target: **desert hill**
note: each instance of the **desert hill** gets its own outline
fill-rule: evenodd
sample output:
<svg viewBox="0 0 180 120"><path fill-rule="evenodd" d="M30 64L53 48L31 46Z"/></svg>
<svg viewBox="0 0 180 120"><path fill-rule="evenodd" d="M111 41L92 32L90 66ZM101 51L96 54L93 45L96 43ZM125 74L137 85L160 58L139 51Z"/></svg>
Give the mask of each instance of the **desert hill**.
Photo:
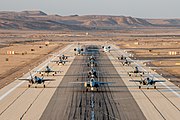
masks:
<svg viewBox="0 0 180 120"><path fill-rule="evenodd" d="M135 18L128 16L118 16L98 15L91 15L81 16L75 15L67 16L53 15L49 15L41 11L31 11L13 12L3 11L1 12L0 13L0 29L19 29L24 30L28 29L35 30L82 30L103 29L112 29L112 30L116 29L137 28L156 28L167 27L180 28L180 19L149 19Z"/></svg>

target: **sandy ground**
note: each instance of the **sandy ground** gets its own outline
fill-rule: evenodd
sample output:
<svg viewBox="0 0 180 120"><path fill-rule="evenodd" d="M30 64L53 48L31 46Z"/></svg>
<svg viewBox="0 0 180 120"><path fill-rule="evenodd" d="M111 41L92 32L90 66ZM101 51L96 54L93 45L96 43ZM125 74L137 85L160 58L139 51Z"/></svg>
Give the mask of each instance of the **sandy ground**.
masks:
<svg viewBox="0 0 180 120"><path fill-rule="evenodd" d="M7 47L0 48L0 67L2 68L0 72L1 83L5 83L4 84L0 86L1 88L5 85L9 84L11 82L16 78L23 75L23 73L27 72L45 59L50 56L47 55L47 54L57 50L62 49L65 45L66 44L56 43L50 43L47 47L44 42L38 42L36 43L28 43L12 44L9 46L5 46ZM10 55L10 51L14 51L14 53L11 53ZM10 79L10 81L5 79Z"/></svg>

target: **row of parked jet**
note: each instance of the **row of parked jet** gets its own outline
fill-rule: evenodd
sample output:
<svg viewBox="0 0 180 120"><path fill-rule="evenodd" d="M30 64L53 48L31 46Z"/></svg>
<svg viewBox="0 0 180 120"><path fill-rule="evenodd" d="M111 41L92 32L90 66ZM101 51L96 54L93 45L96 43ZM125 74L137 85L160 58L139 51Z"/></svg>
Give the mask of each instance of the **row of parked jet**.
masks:
<svg viewBox="0 0 180 120"><path fill-rule="evenodd" d="M47 65L44 70L40 70L34 71L32 72L36 72L40 74L41 74L42 77L34 76L34 78L31 72L30 73L30 77L28 78L20 78L17 80L24 80L29 82L28 87L30 87L34 84L35 84L35 88L36 88L38 84L43 84L44 89L45 87L45 82L48 81L54 81L55 79L44 78L45 75L49 76L51 73L54 77L55 74L63 72L64 71L60 71L52 70L53 69L48 66L50 65ZM93 70L95 69L93 68L92 67L96 67L97 65L96 61L95 63L95 58L96 57L92 56L90 57L89 58L89 62L86 64L89 66L91 66L91 72L93 73L91 76L91 80L90 81L86 83L87 82L83 83L86 84L89 88L89 86L93 87L94 86L100 86L98 85L103 83L100 83L96 81L95 81L94 77L97 77L97 76ZM57 64L58 65L64 65L67 63L65 62L70 62L66 60L71 56L60 55L62 56L55 56L58 57L58 60L53 60L49 62L53 62ZM83 48L79 47L75 48L74 47L75 55L85 55L88 53L86 52L85 52ZM103 46L105 52L109 51L110 47L109 45L109 47L105 47ZM93 74L94 76L93 78L92 76Z"/></svg>
<svg viewBox="0 0 180 120"><path fill-rule="evenodd" d="M54 77L55 74L63 72L64 71L58 71L54 70L47 65L44 70L40 70L34 71L32 72L36 72L40 74L41 74L42 77L34 76L34 78L31 72L30 73L30 77L28 78L20 78L17 80L24 80L29 82L28 87L30 87L34 84L35 84L35 88L36 88L38 84L43 84L44 89L45 87L45 82L48 81L54 81L55 79L44 78L44 74L45 75L49 76L51 73ZM71 56L60 55L62 56L57 56L58 58L58 60L54 60L49 62L54 62L59 65L61 64L64 65L64 64L69 61L67 61L68 57L69 57Z"/></svg>
<svg viewBox="0 0 180 120"><path fill-rule="evenodd" d="M28 87L31 87L34 83L36 88L38 84L43 84L44 89L45 87L45 82L48 81L54 81L55 79L44 78L45 75L49 76L51 73L54 77L55 74L63 72L64 71L58 71L54 70L47 65L44 70L40 70L34 71L32 72L36 72L40 74L41 74L42 77L34 76L34 78L31 72L30 73L30 77L28 78L19 78L19 80L24 80L29 82ZM91 67L91 70L89 72L90 76L88 77L92 77L90 79L90 81L86 82L82 82L86 85L84 86L90 87L90 85L92 90L94 86L99 86L99 84L103 84L96 81L95 80L95 79L97 76L98 75L94 73L96 73L94 68L92 68L97 66L97 63L95 61L95 57L93 55L89 57L89 63L88 61L87 66ZM67 61L68 62L70 62L66 59L71 56L60 55L62 56L55 56L58 57L58 60L53 60L49 62L53 62L57 64L58 65L65 65ZM74 47L75 55L86 55L87 53L83 48L79 47L75 48Z"/></svg>
<svg viewBox="0 0 180 120"><path fill-rule="evenodd" d="M89 79L88 81L76 82L72 82L75 84L84 84L84 86L86 89L87 92L89 90L93 91L94 89L98 90L98 88L104 85L111 84L114 82L102 82L98 80L99 76L99 75L95 68L99 65L98 64L96 57L93 55L91 55L88 59L87 65L90 69L91 70L87 71L87 76ZM63 72L64 71L59 71L53 70L47 65L44 70L34 71L35 72L39 73L43 77L33 76L30 72L30 77L28 78L19 78L19 80L24 80L29 81L28 87L29 87L34 84L36 85L37 88L37 84L43 84L44 88L45 86L45 81L53 81L56 79L46 79L45 80L44 75L50 76L48 75L52 73L53 77L55 74ZM140 83L139 88L140 89L142 85L146 85L148 89L150 85L151 86L154 86L154 89L156 89L155 83L158 82L166 82L163 80L154 80L154 77L150 77L150 76L142 78L142 76L143 76L149 72L138 70L140 69L136 66L134 71L131 71L127 73L130 76L141 76L141 80L128 80L131 82L138 82ZM71 56L60 55L62 56L57 56L59 60L54 60L49 62L54 62L59 65L62 64L63 66L66 62L70 62L66 59ZM132 61L126 57L122 56L117 59L120 60L124 67L124 65L130 66L129 65L134 61ZM79 55L86 54L82 48L78 47L74 49L76 55ZM104 52L110 52L110 46L102 46Z"/></svg>
<svg viewBox="0 0 180 120"><path fill-rule="evenodd" d="M141 80L128 80L131 82L138 82L140 83L139 88L140 90L142 85L146 85L147 87L148 90L150 86L154 86L154 89L156 89L156 84L155 86L156 82L165 82L165 80L154 80L154 76L147 76L143 78L142 78L145 74L149 74L150 73L146 71L138 70L140 69L136 66L134 71L131 71L127 73L129 76L136 76L134 77L140 76L141 78ZM132 62L129 58L129 61L128 58L123 56L123 55L120 57L118 57L118 60L120 60L123 66L125 65L129 66Z"/></svg>
<svg viewBox="0 0 180 120"><path fill-rule="evenodd" d="M98 91L99 88L105 85L111 84L115 82L106 82L100 81L98 80L99 76L98 71L96 71L95 67L96 67L98 66L96 58L94 55L91 55L88 59L87 66L91 69L88 71L87 72L88 81L75 82L71 82L71 83L76 84L83 84L86 89L86 91Z"/></svg>
<svg viewBox="0 0 180 120"><path fill-rule="evenodd" d="M88 58L89 61L87 62L87 66L91 68L90 69L88 72L88 78L89 78L91 79L87 82L73 82L76 83L84 84L84 88L85 86L87 91L89 87L91 89L89 90L94 90L96 87L96 90L98 90L98 86L99 87L106 84L111 84L114 82L104 82L96 81L95 78L96 80L99 76L98 73L95 68L98 65L94 55L93 57L93 55ZM163 80L154 80L154 77L152 76L144 77L145 74L149 74L149 73L145 71L139 70L140 69L136 66L134 71L129 71L127 74L130 76L141 76L141 80L128 80L131 82L138 82L140 83L139 88L140 90L142 85L148 86L147 87L148 90L150 86L154 86L154 89L156 89L156 87L155 83L158 82L166 82ZM118 61L119 59L124 67L126 65L129 66L133 61L129 59L127 58L129 57L124 57L123 55L120 57L118 57ZM109 49L111 47L105 47ZM142 78L143 77L145 78Z"/></svg>
<svg viewBox="0 0 180 120"><path fill-rule="evenodd" d="M75 54L76 55L83 55L92 54L90 51L90 53L85 51L85 49L84 49L79 46L76 48L74 48ZM111 48L111 46L107 46L109 45L105 46L102 46L102 48L103 52L110 52ZM92 49L95 50L99 50L97 49Z"/></svg>

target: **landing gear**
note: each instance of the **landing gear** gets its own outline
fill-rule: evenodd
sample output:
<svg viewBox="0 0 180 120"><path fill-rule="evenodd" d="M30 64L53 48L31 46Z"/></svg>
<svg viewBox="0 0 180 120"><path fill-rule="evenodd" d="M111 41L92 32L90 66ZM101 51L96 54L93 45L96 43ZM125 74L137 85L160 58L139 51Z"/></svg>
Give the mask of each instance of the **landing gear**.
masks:
<svg viewBox="0 0 180 120"><path fill-rule="evenodd" d="M94 89L93 87L90 88L92 92Z"/></svg>
<svg viewBox="0 0 180 120"><path fill-rule="evenodd" d="M54 73L53 76L55 75Z"/></svg>
<svg viewBox="0 0 180 120"><path fill-rule="evenodd" d="M139 86L139 89L141 89L141 86Z"/></svg>
<svg viewBox="0 0 180 120"><path fill-rule="evenodd" d="M154 86L154 89L156 89L156 86Z"/></svg>
<svg viewBox="0 0 180 120"><path fill-rule="evenodd" d="M34 87L37 88L37 86Z"/></svg>
<svg viewBox="0 0 180 120"><path fill-rule="evenodd" d="M30 86L32 85L28 84L28 88L30 88Z"/></svg>
<svg viewBox="0 0 180 120"><path fill-rule="evenodd" d="M43 74L40 75L43 76Z"/></svg>
<svg viewBox="0 0 180 120"><path fill-rule="evenodd" d="M45 89L45 84L43 86Z"/></svg>

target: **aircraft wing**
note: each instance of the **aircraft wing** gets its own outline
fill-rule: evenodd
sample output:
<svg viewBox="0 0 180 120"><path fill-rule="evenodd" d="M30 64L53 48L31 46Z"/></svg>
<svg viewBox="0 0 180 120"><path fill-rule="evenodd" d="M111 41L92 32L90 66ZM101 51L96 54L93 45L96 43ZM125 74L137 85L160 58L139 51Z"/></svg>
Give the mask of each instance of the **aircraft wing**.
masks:
<svg viewBox="0 0 180 120"><path fill-rule="evenodd" d="M45 70L41 70L39 71L32 71L35 72L47 72Z"/></svg>
<svg viewBox="0 0 180 120"><path fill-rule="evenodd" d="M43 81L55 81L55 79L43 79Z"/></svg>
<svg viewBox="0 0 180 120"><path fill-rule="evenodd" d="M68 62L70 61L63 60L63 62Z"/></svg>
<svg viewBox="0 0 180 120"><path fill-rule="evenodd" d="M106 85L116 83L114 82L97 82L101 85L105 85L108 84Z"/></svg>
<svg viewBox="0 0 180 120"><path fill-rule="evenodd" d="M56 72L60 73L64 71L53 71L55 70L51 71L52 72Z"/></svg>
<svg viewBox="0 0 180 120"><path fill-rule="evenodd" d="M154 80L154 82L165 82L165 80Z"/></svg>
<svg viewBox="0 0 180 120"><path fill-rule="evenodd" d="M20 78L17 80L29 81L31 81L31 79L25 78Z"/></svg>
<svg viewBox="0 0 180 120"><path fill-rule="evenodd" d="M134 74L134 71L129 71L131 72L126 72L129 74Z"/></svg>

